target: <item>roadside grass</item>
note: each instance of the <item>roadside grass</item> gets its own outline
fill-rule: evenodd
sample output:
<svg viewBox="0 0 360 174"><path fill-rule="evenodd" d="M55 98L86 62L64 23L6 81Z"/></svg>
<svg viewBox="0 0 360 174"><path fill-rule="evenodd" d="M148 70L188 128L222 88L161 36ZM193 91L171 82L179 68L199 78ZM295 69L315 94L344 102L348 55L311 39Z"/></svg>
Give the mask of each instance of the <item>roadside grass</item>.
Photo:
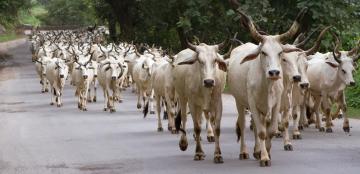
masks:
<svg viewBox="0 0 360 174"><path fill-rule="evenodd" d="M0 36L0 42L5 42L13 40L24 37L23 35L18 35L13 31L11 32L9 32L5 34L1 35Z"/></svg>
<svg viewBox="0 0 360 174"><path fill-rule="evenodd" d="M360 119L360 108L358 108L348 107L348 109L347 113L349 118L351 118Z"/></svg>
<svg viewBox="0 0 360 174"><path fill-rule="evenodd" d="M35 2L33 6L30 10L24 10L20 11L19 16L19 20L21 24L29 24L33 26L37 26L41 25L41 23L40 18L45 15L47 14L47 10L41 5Z"/></svg>

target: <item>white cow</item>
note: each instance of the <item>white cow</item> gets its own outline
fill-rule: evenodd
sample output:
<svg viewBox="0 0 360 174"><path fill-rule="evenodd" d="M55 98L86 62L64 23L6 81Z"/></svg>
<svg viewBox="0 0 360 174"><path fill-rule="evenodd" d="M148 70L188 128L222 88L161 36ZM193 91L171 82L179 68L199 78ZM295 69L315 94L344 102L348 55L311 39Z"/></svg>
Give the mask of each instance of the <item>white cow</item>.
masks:
<svg viewBox="0 0 360 174"><path fill-rule="evenodd" d="M316 127L321 131L325 131L325 128L321 126L320 109L321 104L323 105L323 109L325 113L326 119L326 132L331 133L332 131L331 125L332 126L330 114L331 109L331 105L329 99L330 97L338 102L339 106L343 112L344 117L343 128L346 133L350 131L349 121L347 117L346 110L346 104L344 92L346 86L354 86L355 82L353 77L353 73L355 70L354 66L357 56L356 51L339 51L339 40L336 35L337 43L335 48L333 52L329 52L324 54L320 53L311 56L312 59L308 62L308 66L307 73L309 79L310 85L310 90L311 94L314 98L314 110L316 117ZM356 46L356 50L358 50L360 46Z"/></svg>
<svg viewBox="0 0 360 174"><path fill-rule="evenodd" d="M256 127L254 131L255 137L254 157L260 160L260 166L271 166L270 158L271 140L278 127L277 121L280 114L280 110L281 96L284 88L283 83L283 71L281 65L281 58L282 54L288 52L299 51L299 49L295 49L281 43L293 36L297 31L299 27L298 21L303 17L305 10L302 10L290 29L286 33L279 35L261 35L256 29L251 19L241 12L237 10L241 17L243 23L250 31L252 37L262 44L258 45L247 43L236 48L232 51L229 62L228 73L228 80L229 92L235 97L238 113L238 123L241 138L240 159L245 159L249 158L244 138L245 118L245 109L249 107Z"/></svg>
<svg viewBox="0 0 360 174"><path fill-rule="evenodd" d="M117 60L111 57L109 57L99 63L98 75L98 79L99 83L103 90L104 94L104 100L105 102L104 107L104 111L110 110L110 112L116 112L114 104L115 101L118 96L119 88L119 79L123 74L123 69L121 63ZM112 91L112 95L109 94L110 91Z"/></svg>
<svg viewBox="0 0 360 174"><path fill-rule="evenodd" d="M54 105L54 95L55 97L55 101L57 105L57 107L61 107L63 105L62 103L62 99L61 99L66 79L68 75L68 68L64 61L63 60L58 58L54 58L54 59L49 60L46 65L46 77L50 84L51 90L51 94L50 92L51 97L51 101L50 105Z"/></svg>
<svg viewBox="0 0 360 174"><path fill-rule="evenodd" d="M177 117L176 126L182 133L179 144L181 150L186 150L188 145L186 134L187 106L188 105L193 119L196 144L194 160L203 160L205 156L201 145L200 138L202 117L202 113L205 112L210 117L215 120L214 126L215 132L215 140L214 163L223 163L219 141L220 133L220 125L222 114L222 98L221 94L224 88L226 79L226 64L218 53L219 49L225 44L215 45L209 45L202 43L196 46L188 43L190 49L186 49L178 53L175 62L175 66L173 69L173 80L175 89L178 96L180 107L180 113L181 117ZM182 123L181 130L180 128L181 122Z"/></svg>

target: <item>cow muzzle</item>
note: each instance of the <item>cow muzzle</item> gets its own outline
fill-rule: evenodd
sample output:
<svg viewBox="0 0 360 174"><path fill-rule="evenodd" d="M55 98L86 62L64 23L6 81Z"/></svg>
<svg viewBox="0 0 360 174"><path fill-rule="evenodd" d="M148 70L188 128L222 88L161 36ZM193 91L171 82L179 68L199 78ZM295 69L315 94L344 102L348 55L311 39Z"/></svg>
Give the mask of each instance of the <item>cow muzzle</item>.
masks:
<svg viewBox="0 0 360 174"><path fill-rule="evenodd" d="M301 89L308 89L309 87L309 83L301 83L300 86Z"/></svg>
<svg viewBox="0 0 360 174"><path fill-rule="evenodd" d="M293 81L296 82L300 82L301 80L301 76L300 75L297 75L293 76Z"/></svg>
<svg viewBox="0 0 360 174"><path fill-rule="evenodd" d="M204 80L204 85L207 89L208 88L214 87L215 81L211 79L208 79Z"/></svg>
<svg viewBox="0 0 360 174"><path fill-rule="evenodd" d="M83 78L86 79L89 77L86 75L84 75Z"/></svg>
<svg viewBox="0 0 360 174"><path fill-rule="evenodd" d="M114 76L110 79L115 80L118 78Z"/></svg>
<svg viewBox="0 0 360 174"><path fill-rule="evenodd" d="M350 86L355 86L356 84L353 80L351 83L350 81Z"/></svg>
<svg viewBox="0 0 360 174"><path fill-rule="evenodd" d="M64 78L64 75L62 74L61 73L60 78Z"/></svg>
<svg viewBox="0 0 360 174"><path fill-rule="evenodd" d="M269 79L273 80L277 80L280 79L280 71L278 70L270 70L269 72L268 70Z"/></svg>

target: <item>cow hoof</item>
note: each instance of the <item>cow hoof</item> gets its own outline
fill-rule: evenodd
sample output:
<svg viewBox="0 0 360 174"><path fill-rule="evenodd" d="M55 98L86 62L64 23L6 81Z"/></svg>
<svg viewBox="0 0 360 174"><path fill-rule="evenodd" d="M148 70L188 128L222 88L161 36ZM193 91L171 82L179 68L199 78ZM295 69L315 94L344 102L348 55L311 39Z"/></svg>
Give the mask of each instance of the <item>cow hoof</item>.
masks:
<svg viewBox="0 0 360 174"><path fill-rule="evenodd" d="M241 160L249 159L249 154L247 153L240 153L239 158Z"/></svg>
<svg viewBox="0 0 360 174"><path fill-rule="evenodd" d="M176 130L171 130L171 134L178 134L180 132Z"/></svg>
<svg viewBox="0 0 360 174"><path fill-rule="evenodd" d="M155 111L150 111L150 114L155 114Z"/></svg>
<svg viewBox="0 0 360 174"><path fill-rule="evenodd" d="M302 126L298 126L299 131L300 130L304 130L304 126L300 125Z"/></svg>
<svg viewBox="0 0 360 174"><path fill-rule="evenodd" d="M196 136L197 135L193 134L193 137L195 141L197 140ZM199 141L202 141L201 135L199 138Z"/></svg>
<svg viewBox="0 0 360 174"><path fill-rule="evenodd" d="M119 103L123 103L123 99L119 99L119 101L118 99Z"/></svg>
<svg viewBox="0 0 360 174"><path fill-rule="evenodd" d="M284 126L278 126L278 130L281 132L285 131L285 130Z"/></svg>
<svg viewBox="0 0 360 174"><path fill-rule="evenodd" d="M343 114L339 114L338 117L338 119L342 119L343 118Z"/></svg>
<svg viewBox="0 0 360 174"><path fill-rule="evenodd" d="M309 124L304 124L304 127L307 128L309 127Z"/></svg>
<svg viewBox="0 0 360 174"><path fill-rule="evenodd" d="M57 107L61 107L62 105L61 104L57 104Z"/></svg>
<svg viewBox="0 0 360 174"><path fill-rule="evenodd" d="M325 132L325 128L324 127L320 127L319 130L321 132Z"/></svg>
<svg viewBox="0 0 360 174"><path fill-rule="evenodd" d="M254 158L258 160L261 158L261 152L254 152L253 155Z"/></svg>
<svg viewBox="0 0 360 174"><path fill-rule="evenodd" d="M87 108L83 108L83 111L87 111Z"/></svg>
<svg viewBox="0 0 360 174"><path fill-rule="evenodd" d="M254 129L254 127L251 123L250 128L250 130L253 131Z"/></svg>
<svg viewBox="0 0 360 174"><path fill-rule="evenodd" d="M324 117L323 116L322 121L326 121L326 118Z"/></svg>
<svg viewBox="0 0 360 174"><path fill-rule="evenodd" d="M49 92L49 90L47 89L45 89L45 92Z"/></svg>
<svg viewBox="0 0 360 174"><path fill-rule="evenodd" d="M86 100L90 103L93 101L90 99Z"/></svg>
<svg viewBox="0 0 360 174"><path fill-rule="evenodd" d="M188 143L186 139L184 140L185 139L181 139L179 143L180 150L182 151L186 151L187 147L188 147Z"/></svg>
<svg viewBox="0 0 360 174"><path fill-rule="evenodd" d="M103 111L107 111L107 108L104 108Z"/></svg>
<svg viewBox="0 0 360 174"><path fill-rule="evenodd" d="M98 100L95 98L94 97L93 102L96 102Z"/></svg>
<svg viewBox="0 0 360 174"><path fill-rule="evenodd" d="M215 142L215 140L214 136L207 136L208 143L209 142Z"/></svg>
<svg viewBox="0 0 360 174"><path fill-rule="evenodd" d="M161 127L160 127L156 130L159 132L163 132L163 128Z"/></svg>
<svg viewBox="0 0 360 174"><path fill-rule="evenodd" d="M308 120L308 125L310 125L316 122L313 120Z"/></svg>
<svg viewBox="0 0 360 174"><path fill-rule="evenodd" d="M344 132L345 132L349 133L350 131L350 127L343 127Z"/></svg>
<svg viewBox="0 0 360 174"><path fill-rule="evenodd" d="M295 140L299 140L302 139L301 134L297 134L299 135L293 135L293 139Z"/></svg>
<svg viewBox="0 0 360 174"><path fill-rule="evenodd" d="M332 128L326 128L326 133L332 133L333 132Z"/></svg>
<svg viewBox="0 0 360 174"><path fill-rule="evenodd" d="M113 113L117 111L114 109L110 109L110 113Z"/></svg>
<svg viewBox="0 0 360 174"><path fill-rule="evenodd" d="M282 132L277 132L276 134L275 132L275 137L278 138L282 138L283 137L281 133Z"/></svg>
<svg viewBox="0 0 360 174"><path fill-rule="evenodd" d="M50 105L54 105L53 101L52 103L51 101Z"/></svg>
<svg viewBox="0 0 360 174"><path fill-rule="evenodd" d="M214 158L214 163L219 164L225 163L224 162L222 156L218 155L215 155Z"/></svg>
<svg viewBox="0 0 360 174"><path fill-rule="evenodd" d="M168 131L172 131L172 127L168 125Z"/></svg>
<svg viewBox="0 0 360 174"><path fill-rule="evenodd" d="M196 161L199 161L204 160L205 156L205 154L203 153L196 153L194 157L195 162Z"/></svg>
<svg viewBox="0 0 360 174"><path fill-rule="evenodd" d="M293 151L293 146L290 144L286 144L288 145L284 145L284 150L287 151Z"/></svg>
<svg viewBox="0 0 360 174"><path fill-rule="evenodd" d="M261 160L260 162L260 166L263 167L270 167L271 165L271 161L269 160Z"/></svg>
<svg viewBox="0 0 360 174"><path fill-rule="evenodd" d="M137 109L140 109L141 108L141 104L137 104Z"/></svg>
<svg viewBox="0 0 360 174"><path fill-rule="evenodd" d="M42 89L41 93L45 93L47 91L43 90Z"/></svg>

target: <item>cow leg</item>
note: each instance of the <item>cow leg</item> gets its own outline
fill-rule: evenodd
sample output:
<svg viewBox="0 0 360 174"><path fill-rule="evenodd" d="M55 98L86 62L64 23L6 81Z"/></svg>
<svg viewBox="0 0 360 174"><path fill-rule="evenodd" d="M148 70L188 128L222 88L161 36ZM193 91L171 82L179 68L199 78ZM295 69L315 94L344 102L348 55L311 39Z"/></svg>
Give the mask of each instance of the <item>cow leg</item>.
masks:
<svg viewBox="0 0 360 174"><path fill-rule="evenodd" d="M94 103L95 102L97 101L97 92L96 79L95 79L93 84L94 90L94 95L92 99Z"/></svg>
<svg viewBox="0 0 360 174"><path fill-rule="evenodd" d="M55 91L56 93L56 97L57 107L61 107L61 100L60 96L61 94L60 89L56 89Z"/></svg>
<svg viewBox="0 0 360 174"><path fill-rule="evenodd" d="M316 128L319 129L320 132L324 132L325 130L323 126L322 128L322 123L321 123L322 121L320 117L320 108L321 100L321 96L317 95L314 95L315 100L314 103L314 108L316 116Z"/></svg>
<svg viewBox="0 0 360 174"><path fill-rule="evenodd" d="M296 106L294 106L293 109L293 115L292 113L293 117L293 139L301 139L301 134L299 130L299 126L300 116L301 115L300 110L300 106L298 105Z"/></svg>
<svg viewBox="0 0 360 174"><path fill-rule="evenodd" d="M176 130L175 123L175 105L173 101L175 100L170 99L170 98L167 93L166 91L165 93L165 102L166 100L165 104L168 116L168 119L169 127L172 129L170 130L172 134L175 134L179 132Z"/></svg>
<svg viewBox="0 0 360 174"><path fill-rule="evenodd" d="M111 113L116 112L114 104L115 104L116 92L116 90L112 90L112 94L109 98L109 105L110 111Z"/></svg>
<svg viewBox="0 0 360 174"><path fill-rule="evenodd" d="M326 125L326 131L327 133L331 133L333 132L331 127L332 127L331 110L331 106L329 102L329 99L327 95L322 95L322 103L324 108L323 109L325 112L325 116L326 122L325 127Z"/></svg>
<svg viewBox="0 0 360 174"><path fill-rule="evenodd" d="M103 88L104 96L104 109L102 110L107 111L108 107L108 92L107 88Z"/></svg>
<svg viewBox="0 0 360 174"><path fill-rule="evenodd" d="M215 128L215 144L214 159L214 163L223 163L223 161L220 145L220 129L222 113L223 108L222 107L222 102L221 91L220 94L218 98L217 97L217 102L213 112L212 113L215 117L214 130Z"/></svg>
<svg viewBox="0 0 360 174"><path fill-rule="evenodd" d="M284 129L283 133L284 135L283 134L284 150L287 151L292 151L293 149L292 145L290 141L289 134L289 119L291 111L291 106L287 106L287 107L283 113L282 116L283 116L282 121L282 122Z"/></svg>
<svg viewBox="0 0 360 174"><path fill-rule="evenodd" d="M247 149L247 147L245 141L245 121L246 123L245 114L245 109L244 107L240 105L240 102L236 102L238 114L237 123L236 122L237 131L236 131L238 138L238 142L240 138L240 152L239 159L241 160L245 159L249 159L249 155Z"/></svg>
<svg viewBox="0 0 360 174"><path fill-rule="evenodd" d="M143 94L141 92L139 88L137 90L138 99L137 100L137 109L140 109L142 106L140 102L140 99Z"/></svg>
<svg viewBox="0 0 360 174"><path fill-rule="evenodd" d="M214 134L213 131L212 126L210 120L210 116L211 116L209 112L205 111L204 110L204 114L206 121L207 137L208 142L215 142Z"/></svg>
<svg viewBox="0 0 360 174"><path fill-rule="evenodd" d="M54 105L54 97L55 93L54 95L55 91L55 90L52 86L51 88L50 94L51 96L51 100L50 105Z"/></svg>
<svg viewBox="0 0 360 174"><path fill-rule="evenodd" d="M89 85L88 83L87 86L84 91L83 99L82 108L83 111L87 111L87 100L88 102L87 98L88 100L88 95L91 95L89 94L90 92L89 88L90 90Z"/></svg>
<svg viewBox="0 0 360 174"><path fill-rule="evenodd" d="M180 105L181 119L182 125L181 123L182 134L179 142L179 146L182 151L185 151L187 149L188 145L188 143L186 133L186 129L187 113L187 101L184 99L180 99Z"/></svg>
<svg viewBox="0 0 360 174"><path fill-rule="evenodd" d="M349 118L348 120L347 113L347 107L345 98L344 91L341 91L339 95L338 101L339 103L339 108L343 111L343 115L342 113L344 119L343 124L343 128L344 132L345 132L349 133L350 131Z"/></svg>
<svg viewBox="0 0 360 174"><path fill-rule="evenodd" d="M200 136L201 132L201 119L202 113L201 108L196 106L192 103L189 106L191 107L189 108L192 116L194 127L195 138L196 144L194 160L197 161L204 160L205 156L205 155L202 148L201 144L201 140Z"/></svg>
<svg viewBox="0 0 360 174"><path fill-rule="evenodd" d="M154 107L154 101L153 103L154 95L154 90L151 90L150 95L149 102L150 102L149 106L150 104L150 114L155 114Z"/></svg>
<svg viewBox="0 0 360 174"><path fill-rule="evenodd" d="M258 143L260 147L260 166L270 166L271 164L269 156L267 151L266 146L265 139L266 141L267 135L265 125L266 125L266 121L265 117L262 117L261 119L260 111L259 113L255 105L251 102L250 104L250 108L253 115L253 119L255 124L256 131L254 131L256 134L256 138L259 139L255 141L258 142ZM256 151L255 151L254 154L258 152ZM256 144L255 147L256 149Z"/></svg>
<svg viewBox="0 0 360 174"><path fill-rule="evenodd" d="M161 116L161 107L160 103L161 97L159 95L155 95L156 105L157 116L158 122L158 126L157 130L158 132L162 132L163 130L162 125L161 118L160 114Z"/></svg>

